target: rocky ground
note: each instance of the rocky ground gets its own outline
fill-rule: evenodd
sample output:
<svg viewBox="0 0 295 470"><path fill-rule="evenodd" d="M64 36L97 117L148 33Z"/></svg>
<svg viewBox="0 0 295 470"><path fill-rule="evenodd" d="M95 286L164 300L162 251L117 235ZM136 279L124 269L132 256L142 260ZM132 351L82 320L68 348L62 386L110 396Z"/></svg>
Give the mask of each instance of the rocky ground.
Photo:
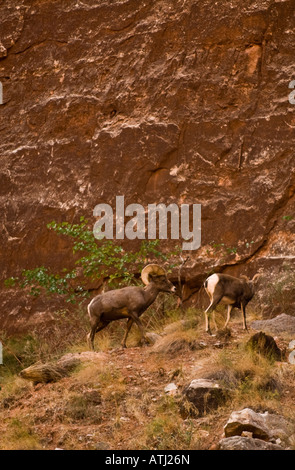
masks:
<svg viewBox="0 0 295 470"><path fill-rule="evenodd" d="M193 330L183 322L173 323L164 329L153 345L141 347L130 347L124 350L114 349L92 354L67 376L53 383L32 385L30 381L14 377L1 388L1 403L0 448L31 449L186 449L263 448L294 448L294 424L295 374L294 365L288 363L285 355L282 361L268 361L260 355L250 357L244 347L249 338L258 331L242 332L240 322L234 320L229 334L210 337L197 328ZM185 400L185 390L200 379L204 379L229 392L224 400L210 401L210 390L203 390L194 403ZM290 337L285 334L276 336L276 342L281 350L286 350ZM240 421L233 413L245 410L236 434L227 423ZM269 426L265 419L266 414L280 419L280 425ZM250 416L252 423L244 420ZM281 425L282 419L286 425Z"/></svg>

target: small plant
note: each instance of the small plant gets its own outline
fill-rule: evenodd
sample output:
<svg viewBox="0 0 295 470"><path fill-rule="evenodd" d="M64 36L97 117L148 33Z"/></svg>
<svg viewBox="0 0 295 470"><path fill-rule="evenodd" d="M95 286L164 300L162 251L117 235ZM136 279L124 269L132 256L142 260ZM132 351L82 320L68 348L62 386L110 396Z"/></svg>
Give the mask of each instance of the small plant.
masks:
<svg viewBox="0 0 295 470"><path fill-rule="evenodd" d="M238 252L238 248L234 247L226 246L225 243L213 243L211 247L207 250L207 254L210 256L214 256L218 255L218 257L223 261L226 257L234 254L235 256Z"/></svg>
<svg viewBox="0 0 295 470"><path fill-rule="evenodd" d="M273 401L277 402L280 396L281 383L277 376L275 365L272 361L249 349L243 344L234 352L224 351L220 352L215 362L215 372L211 370L210 378L214 378L231 390L233 406L237 407L266 406Z"/></svg>
<svg viewBox="0 0 295 470"><path fill-rule="evenodd" d="M22 288L29 288L30 295L37 296L43 293L49 296L55 294L66 296L66 301L75 303L78 299L82 300L89 295L87 287L87 280L103 279L105 287L120 287L137 282L136 273L140 272L145 264L153 260L166 262L179 253L179 249L166 255L159 250L159 240L143 240L136 251L126 251L123 247L111 240L97 240L88 226L88 221L81 216L79 224L71 224L67 222L58 223L53 221L47 225L48 229L55 231L58 235L70 237L73 242L73 255L82 254L75 262L77 268L71 269L64 268L61 273L52 273L47 267L43 266L28 270L23 270L20 277L11 277L4 282L7 287L18 285ZM168 269L177 265L170 263Z"/></svg>
<svg viewBox="0 0 295 470"><path fill-rule="evenodd" d="M114 406L118 406L118 405L122 400L125 396L126 392L126 384L124 378L121 374L119 370L109 368L111 369L107 369L99 375L99 381L102 387L101 391L103 400L113 403Z"/></svg>
<svg viewBox="0 0 295 470"><path fill-rule="evenodd" d="M252 239L251 241L243 240L244 241L239 241L238 246L228 246L224 243L215 243L217 242L212 243L206 251L207 255L211 257L218 257L219 260L224 262L228 257L233 255L241 256L246 254L252 247L255 242Z"/></svg>
<svg viewBox="0 0 295 470"><path fill-rule="evenodd" d="M149 448L160 450L181 449L185 449L189 448L193 433L193 426L190 420L183 421L179 410L179 406L176 400L172 397L163 397L156 410L156 415L147 426L146 431L146 438L147 448Z"/></svg>
<svg viewBox="0 0 295 470"><path fill-rule="evenodd" d="M100 422L101 418L101 411L98 405L90 401L84 396L80 394L72 394L68 399L65 404L63 412L64 416L72 422L83 420L87 420L95 423Z"/></svg>
<svg viewBox="0 0 295 470"><path fill-rule="evenodd" d="M38 437L27 423L25 424L19 419L13 418L8 421L6 427L6 431L2 437L0 444L0 450L41 450L42 446L39 441Z"/></svg>

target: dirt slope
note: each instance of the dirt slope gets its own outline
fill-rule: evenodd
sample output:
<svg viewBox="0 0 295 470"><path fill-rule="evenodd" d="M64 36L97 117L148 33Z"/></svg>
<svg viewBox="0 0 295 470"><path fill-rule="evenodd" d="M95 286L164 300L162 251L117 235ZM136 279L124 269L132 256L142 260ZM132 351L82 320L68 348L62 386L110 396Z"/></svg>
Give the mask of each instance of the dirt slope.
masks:
<svg viewBox="0 0 295 470"><path fill-rule="evenodd" d="M91 449L215 449L223 435L223 427L232 411L248 406L258 411L268 411L294 418L292 411L295 394L295 379L293 366L283 363L276 363L271 366L252 362L238 351L249 337L251 333L242 333L240 325L233 325L231 338L212 337L199 332L197 339L199 347L191 343L192 332L179 332L162 338L158 346L132 347L125 350L114 349L104 352L99 361L85 364L70 375L55 383L32 385L19 378L10 394L3 388L1 404L0 448ZM244 376L245 381L237 382L234 398L215 410L208 410L203 416L182 416L179 405L182 389L194 378L218 377L221 382L230 378ZM171 382L175 383L180 395L168 396L163 389ZM277 339L278 344L282 349L286 344L285 340ZM186 338L182 343L175 344L175 338Z"/></svg>

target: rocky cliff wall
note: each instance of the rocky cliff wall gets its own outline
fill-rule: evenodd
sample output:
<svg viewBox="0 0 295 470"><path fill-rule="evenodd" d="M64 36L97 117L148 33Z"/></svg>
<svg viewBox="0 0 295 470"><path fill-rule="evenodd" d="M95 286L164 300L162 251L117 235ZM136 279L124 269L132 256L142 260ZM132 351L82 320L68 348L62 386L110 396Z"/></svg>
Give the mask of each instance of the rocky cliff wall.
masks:
<svg viewBox="0 0 295 470"><path fill-rule="evenodd" d="M295 78L294 61L295 35L294 21L295 0L232 0L228 2L201 0L77 0L70 2L63 0L8 0L0 5L0 80L3 85L3 103L0 107L1 207L1 280L20 273L21 269L44 265L58 269L68 264L71 253L66 242L47 230L46 224L53 220L77 221L82 214L92 221L92 211L96 204L104 202L114 205L116 195L124 195L126 203L137 202L145 206L153 202L202 204L202 246L192 256L183 273L187 286L187 297L199 288L204 274L213 267L230 272L252 274L259 269L278 269L285 262L294 266L295 252L294 232L295 184L294 146L295 140L295 105L289 102L289 83ZM0 323L5 329L13 323L21 325L46 305L19 297L19 291L0 291L1 302Z"/></svg>

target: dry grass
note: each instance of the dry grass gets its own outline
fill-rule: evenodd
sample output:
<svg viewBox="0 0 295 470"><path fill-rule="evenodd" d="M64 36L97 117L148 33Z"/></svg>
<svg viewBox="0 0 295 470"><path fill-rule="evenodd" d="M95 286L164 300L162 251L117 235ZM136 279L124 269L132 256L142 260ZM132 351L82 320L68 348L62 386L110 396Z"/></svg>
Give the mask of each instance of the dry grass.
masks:
<svg viewBox="0 0 295 470"><path fill-rule="evenodd" d="M174 332L164 336L158 341L156 343L152 348L153 352L167 354L171 356L186 352L193 351L200 348L199 344L196 339L196 333L192 330L182 331L184 330L174 331Z"/></svg>
<svg viewBox="0 0 295 470"><path fill-rule="evenodd" d="M87 385L96 388L100 384L99 377L103 371L105 367L104 361L91 362L87 362L80 365L75 373L73 377L76 383L82 386Z"/></svg>
<svg viewBox="0 0 295 470"><path fill-rule="evenodd" d="M147 449L166 450L184 449L191 448L193 429L193 422L189 420L184 421L181 417L178 404L173 398L168 396L169 397L163 397L158 405L153 418L146 426L144 430L145 446Z"/></svg>
<svg viewBox="0 0 295 470"><path fill-rule="evenodd" d="M169 318L153 318L154 331L162 335L160 340L153 346L137 347L139 337L137 326L132 327L127 350L118 349L124 333L125 322L110 325L97 335L96 346L104 350L100 361L83 363L68 376L55 383L34 387L13 374L11 367L2 381L0 400L2 419L0 426L0 448L39 448L52 449L56 447L71 449L208 449L222 438L224 426L231 412L244 407L250 407L257 411L270 411L294 419L293 404L295 397L295 368L289 364L271 361L247 350L245 346L251 335L242 331L241 319L238 313L230 323L231 336L221 335L210 337L204 333L203 314L191 308L186 317L182 312L171 311ZM184 419L179 404L182 389L194 378L212 378L231 390L230 399L216 410L209 412L201 418L191 417ZM78 341L69 343L62 353L86 351L85 335ZM164 391L165 386L172 381L178 386L179 396L167 396ZM56 341L48 347L50 360L57 352ZM223 319L221 314L216 323L223 326ZM149 316L145 316L144 322L149 323ZM31 358L37 358L38 354L32 353Z"/></svg>
<svg viewBox="0 0 295 470"><path fill-rule="evenodd" d="M39 438L37 434L33 429L32 425L23 419L11 418L13 419L7 419L2 423L2 427L0 439L0 450L38 450L42 449L42 445Z"/></svg>

